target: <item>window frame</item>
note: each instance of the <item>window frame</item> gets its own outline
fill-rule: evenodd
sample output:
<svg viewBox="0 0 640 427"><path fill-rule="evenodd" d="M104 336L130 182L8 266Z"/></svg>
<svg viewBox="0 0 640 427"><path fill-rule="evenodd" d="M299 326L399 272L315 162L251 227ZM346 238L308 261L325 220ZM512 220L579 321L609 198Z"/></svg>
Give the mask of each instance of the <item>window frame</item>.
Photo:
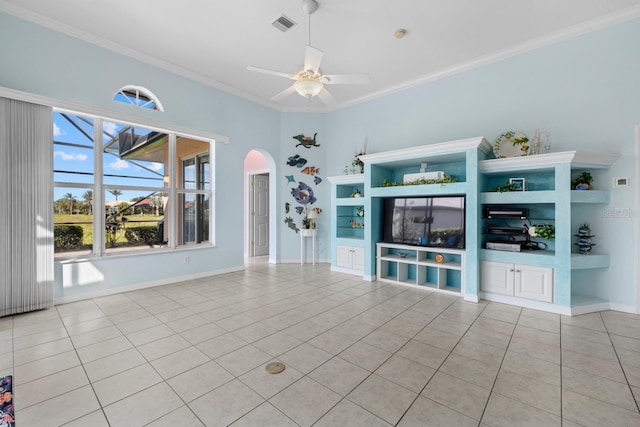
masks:
<svg viewBox="0 0 640 427"><path fill-rule="evenodd" d="M120 119L115 119L53 107L53 114L60 113L77 115L93 119L93 135L94 141L99 141L100 147L94 142L93 184L85 184L61 181L54 181L51 188L75 188L92 190L94 210L93 221L93 241L91 253L74 254L56 253L55 260L70 260L82 258L140 254L145 255L172 250L193 249L206 249L214 247L215 240L213 223L215 219L214 201L215 193L214 169L215 165L215 151L214 147L215 139L190 132L161 128L157 126ZM103 179L104 175L103 164L104 154L103 149L103 122L111 122L128 126L140 127L168 135L168 162L165 166L165 173L169 181L166 187L153 187L105 184ZM164 223L165 231L169 241L160 248L128 248L121 250L107 250L105 239L105 192L109 190L136 191L145 191L163 193L169 195L164 217L169 213L169 223ZM208 156L209 162L209 190L196 190L195 193L204 194L209 197L209 209L208 218L209 224L208 239L199 243L185 245L178 241L178 229L180 218L178 214L178 192L192 193L180 188L180 184L177 180L178 174L177 168L176 141L179 136L208 143L208 150L198 156ZM95 207L99 207L99 213Z"/></svg>

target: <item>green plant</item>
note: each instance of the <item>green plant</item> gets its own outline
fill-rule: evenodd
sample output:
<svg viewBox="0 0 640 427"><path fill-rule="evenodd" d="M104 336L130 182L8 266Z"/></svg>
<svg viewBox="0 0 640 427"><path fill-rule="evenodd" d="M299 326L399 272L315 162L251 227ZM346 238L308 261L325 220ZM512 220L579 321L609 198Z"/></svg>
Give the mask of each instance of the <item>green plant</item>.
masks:
<svg viewBox="0 0 640 427"><path fill-rule="evenodd" d="M584 171L574 179L571 182L571 189L576 189L580 186L582 185L586 185L586 189L590 188L592 184L593 180L593 178L590 172L588 171Z"/></svg>
<svg viewBox="0 0 640 427"><path fill-rule="evenodd" d="M350 194L350 198L361 197L362 194L358 188L355 188L353 192Z"/></svg>
<svg viewBox="0 0 640 427"><path fill-rule="evenodd" d="M454 178L446 175L443 179L428 179L420 178L413 181L407 182L395 182L385 179L380 187L405 186L417 185L438 184L454 183L458 181Z"/></svg>
<svg viewBox="0 0 640 427"><path fill-rule="evenodd" d="M77 248L82 245L83 235L83 230L81 226L75 225L56 225L54 228L54 248L57 250L68 250Z"/></svg>
<svg viewBox="0 0 640 427"><path fill-rule="evenodd" d="M158 242L158 226L137 226L127 228L124 235L127 241L134 243L141 243L152 244Z"/></svg>
<svg viewBox="0 0 640 427"><path fill-rule="evenodd" d="M512 183L508 183L506 184L501 186L497 186L492 189L491 191L494 192L501 192L499 193L506 192L514 191L516 190L516 186Z"/></svg>
<svg viewBox="0 0 640 427"><path fill-rule="evenodd" d="M537 225L535 227L535 235L542 238L546 240L554 240L555 238L555 226L552 224L547 224L549 223L545 224Z"/></svg>

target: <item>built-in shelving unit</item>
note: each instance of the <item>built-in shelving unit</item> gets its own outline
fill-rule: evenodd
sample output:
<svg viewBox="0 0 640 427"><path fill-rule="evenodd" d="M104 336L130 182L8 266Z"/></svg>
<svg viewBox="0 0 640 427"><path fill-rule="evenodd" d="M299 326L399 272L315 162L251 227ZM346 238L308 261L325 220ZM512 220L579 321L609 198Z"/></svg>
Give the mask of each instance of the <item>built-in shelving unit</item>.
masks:
<svg viewBox="0 0 640 427"><path fill-rule="evenodd" d="M363 275L364 279L387 281L461 295L468 301L477 301L482 298L565 314L577 314L602 309L604 301L584 283L592 270L609 268L610 256L597 241L589 255L578 253L579 247L574 236L581 223L595 221L603 205L609 204L610 193L604 185L588 190L579 191L570 188L571 180L586 170L593 174L596 182L608 182L607 171L617 159L617 155L572 151L511 158L494 159L490 144L481 137L359 156L364 164L364 174L329 177L332 187L332 269ZM465 249L413 246L383 242L383 209L386 198L394 198L465 195ZM527 208L527 217L499 218L505 227L526 227L544 224L555 225L555 239L547 242L536 236L527 239L541 244L535 249L513 252L486 248L486 242L497 237L486 232L491 219L483 217L483 207ZM424 172L443 173L455 182L413 185L394 185L403 182L405 176ZM524 191L497 192L491 190L508 183L510 178L523 178L526 186ZM444 255L445 262L435 261L436 254ZM525 240L528 233L514 233ZM361 197L351 197L355 190Z"/></svg>
<svg viewBox="0 0 640 427"><path fill-rule="evenodd" d="M331 184L332 199L331 214L331 250L332 270L351 274L362 275L364 268L364 246L366 218L364 178L364 174L351 174L353 175L335 176L327 178Z"/></svg>
<svg viewBox="0 0 640 427"><path fill-rule="evenodd" d="M529 209L529 217L526 222L521 219L504 219L505 226L531 226L540 223L554 224L556 230L554 241L546 241L539 238L533 239L548 245L546 250L524 250L520 252L511 252L481 249L480 262L505 262L519 265L552 269L552 299L538 298L547 305L534 305L538 308L568 314L576 314L594 309L603 302L601 298L587 294L576 274L580 270L609 268L609 254L596 250L588 255L579 254L573 236L581 223L591 221L596 210L588 207L609 203L610 193L605 189L585 190L571 190L571 179L584 171L590 171L595 175L608 169L619 156L607 154L572 151L513 158L484 160L479 162L480 182L480 202L485 206L525 207ZM508 182L510 178L525 178L526 191L494 192L489 190ZM491 289L491 283L485 286L481 283L481 297L505 302L527 304L526 300L518 300L517 295L506 299ZM483 234L484 242L495 237ZM489 221L484 218L482 225L486 230Z"/></svg>

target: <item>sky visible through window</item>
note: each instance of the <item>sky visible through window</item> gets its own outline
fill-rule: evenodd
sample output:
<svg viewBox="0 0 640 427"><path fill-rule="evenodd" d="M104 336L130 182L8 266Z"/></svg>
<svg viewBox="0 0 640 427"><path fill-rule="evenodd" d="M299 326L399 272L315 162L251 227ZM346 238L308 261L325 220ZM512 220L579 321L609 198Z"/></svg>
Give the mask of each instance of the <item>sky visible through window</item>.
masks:
<svg viewBox="0 0 640 427"><path fill-rule="evenodd" d="M93 119L55 111L53 125L54 153L54 181L58 182L86 184L94 184L94 166ZM103 173L105 177L105 187L108 191L108 185L134 185L163 188L164 163L140 160L127 160L119 157L117 144L109 148L108 143L121 131L127 126L108 121L103 121L103 143L107 145L106 151L103 155ZM86 192L87 188L54 187L54 200L59 200L70 192L77 200L82 200L82 194ZM122 194L118 195L118 201L129 201L136 197L146 196L148 192L122 190ZM150 130L143 128L135 127L135 135L142 136L149 134ZM117 199L106 190L105 195L105 203L113 202ZM73 122L66 119L64 115L70 118ZM135 181L130 177L136 177Z"/></svg>

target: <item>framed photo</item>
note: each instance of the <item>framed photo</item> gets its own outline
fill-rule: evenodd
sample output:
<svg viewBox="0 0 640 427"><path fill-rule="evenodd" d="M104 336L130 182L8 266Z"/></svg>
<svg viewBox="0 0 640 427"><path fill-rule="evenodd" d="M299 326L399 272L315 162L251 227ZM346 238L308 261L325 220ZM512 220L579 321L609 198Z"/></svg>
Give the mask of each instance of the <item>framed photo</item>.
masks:
<svg viewBox="0 0 640 427"><path fill-rule="evenodd" d="M512 191L525 191L526 189L525 178L510 178L508 182L512 185L513 189Z"/></svg>

